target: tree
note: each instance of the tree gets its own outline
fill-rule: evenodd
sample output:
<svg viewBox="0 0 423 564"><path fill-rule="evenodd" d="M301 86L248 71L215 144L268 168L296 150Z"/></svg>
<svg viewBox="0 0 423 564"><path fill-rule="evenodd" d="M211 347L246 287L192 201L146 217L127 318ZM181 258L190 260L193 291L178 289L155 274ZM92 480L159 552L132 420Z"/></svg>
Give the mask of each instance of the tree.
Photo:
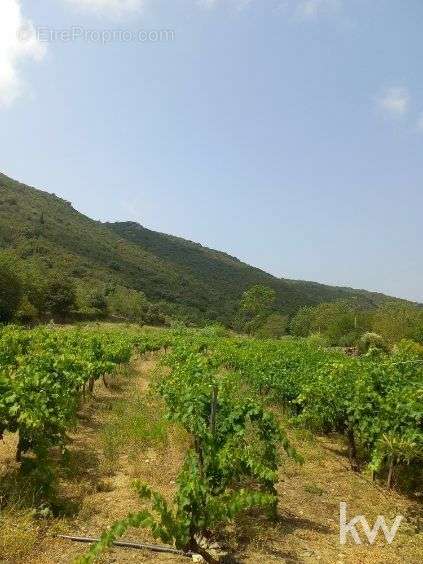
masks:
<svg viewBox="0 0 423 564"><path fill-rule="evenodd" d="M69 280L56 278L52 278L46 285L43 290L43 296L44 308L47 313L62 318L66 318L70 313L76 302L76 294L74 284Z"/></svg>
<svg viewBox="0 0 423 564"><path fill-rule="evenodd" d="M93 290L89 295L87 301L89 307L96 311L99 315L106 316L108 311L108 305L105 293L100 290Z"/></svg>
<svg viewBox="0 0 423 564"><path fill-rule="evenodd" d="M330 345L350 346L356 343L362 333L370 330L370 316L369 312L362 309L359 304L354 301L348 300L341 300L334 302L320 304L314 307L304 307L300 309L291 321L291 332L297 336L306 337L315 333L319 333L326 337Z"/></svg>
<svg viewBox="0 0 423 564"><path fill-rule="evenodd" d="M375 313L373 321L373 331L379 334L386 340L391 343L398 342L403 339L409 339L423 343L423 309L406 303L398 302L391 302L381 305Z"/></svg>
<svg viewBox="0 0 423 564"><path fill-rule="evenodd" d="M167 320L162 304L158 303L151 303L148 307L145 318L145 323L152 325L165 325Z"/></svg>
<svg viewBox="0 0 423 564"><path fill-rule="evenodd" d="M240 309L251 316L251 317L262 316L270 313L276 300L276 291L268 287L261 285L255 285L243 293L240 304Z"/></svg>
<svg viewBox="0 0 423 564"><path fill-rule="evenodd" d="M31 324L35 322L39 317L39 313L37 309L30 301L27 295L24 295L20 303L20 305L16 314L16 319L20 322L26 324Z"/></svg>
<svg viewBox="0 0 423 564"><path fill-rule="evenodd" d="M288 321L288 317L277 313L273 313L268 316L261 327L260 326L256 333L258 337L269 338L279 338L287 334Z"/></svg>
<svg viewBox="0 0 423 564"><path fill-rule="evenodd" d="M276 300L276 291L270 288L262 285L255 285L243 293L240 303L238 315L235 324L235 328L242 331L246 331L252 334L256 333L264 324L266 320L272 312L273 307Z"/></svg>
<svg viewBox="0 0 423 564"><path fill-rule="evenodd" d="M298 337L308 337L312 333L313 311L314 308L307 306L303 306L305 307L300 308L291 321L290 325L290 329L292 334Z"/></svg>
<svg viewBox="0 0 423 564"><path fill-rule="evenodd" d="M46 282L41 273L37 269L27 265L25 265L25 269L23 273L23 284L25 297L26 297L20 307L24 311L30 312L31 319L35 311L37 312L37 317L43 317L45 313L45 292Z"/></svg>
<svg viewBox="0 0 423 564"><path fill-rule="evenodd" d="M17 311L22 298L23 290L21 281L19 277L15 272L7 259L1 257L0 262L0 322L3 323L11 321Z"/></svg>
<svg viewBox="0 0 423 564"><path fill-rule="evenodd" d="M379 335L375 333L370 332L366 332L360 339L358 344L358 348L361 354L365 354L369 352L370 349L376 349L380 350L384 352L389 352L389 348L383 338Z"/></svg>
<svg viewBox="0 0 423 564"><path fill-rule="evenodd" d="M122 287L116 287L113 292L108 295L108 305L111 313L118 317L121 317L127 320L140 322L144 322L149 308L149 303L144 293L135 290Z"/></svg>

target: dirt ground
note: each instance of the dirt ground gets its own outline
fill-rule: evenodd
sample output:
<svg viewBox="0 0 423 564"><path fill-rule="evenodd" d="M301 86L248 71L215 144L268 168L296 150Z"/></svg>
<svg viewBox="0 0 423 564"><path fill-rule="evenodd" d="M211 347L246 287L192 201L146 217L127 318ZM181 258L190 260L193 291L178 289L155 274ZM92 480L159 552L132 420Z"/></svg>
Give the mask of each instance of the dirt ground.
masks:
<svg viewBox="0 0 423 564"><path fill-rule="evenodd" d="M69 564L86 550L86 546L58 538L59 534L97 536L114 521L141 507L132 487L134 480L138 478L171 499L175 489L175 480L182 462L188 439L181 431L168 425L164 428L160 416L162 408L158 399L149 394L149 384L157 364L157 357L153 355L135 361L130 371L118 377L111 388L107 389L99 382L93 399L82 409L79 425L72 435L66 464L61 465L58 458L58 496L62 501L61 516L40 517L25 506L25 491L20 504L19 491L12 502L5 504L2 496L6 486L18 477L18 469L13 461L15 438L9 435L0 446L0 503L6 505L0 514L0 563ZM291 440L306 460L303 467L285 459L280 469L278 522L269 523L263 516L249 513L218 533L218 540L227 545L238 561L246 564L271 563L380 564L393 563L420 564L423 560L422 508L417 499L410 499L397 493L387 491L365 477L350 470L343 445L337 438L317 437L305 431L290 430ZM398 513L405 517L393 542L390 546L379 538L374 545L369 545L358 525L364 544L356 546L351 539L342 547L339 541L339 505L341 501L348 502L349 519L362 513L372 525L377 515L384 515L389 524ZM115 548L98 561L106 563L167 563L190 562L186 558L129 549ZM139 542L154 542L148 532L143 530L130 530L124 539ZM135 411L141 400L149 410L146 414L152 421L137 418ZM126 417L130 425L139 428L139 439L126 424Z"/></svg>

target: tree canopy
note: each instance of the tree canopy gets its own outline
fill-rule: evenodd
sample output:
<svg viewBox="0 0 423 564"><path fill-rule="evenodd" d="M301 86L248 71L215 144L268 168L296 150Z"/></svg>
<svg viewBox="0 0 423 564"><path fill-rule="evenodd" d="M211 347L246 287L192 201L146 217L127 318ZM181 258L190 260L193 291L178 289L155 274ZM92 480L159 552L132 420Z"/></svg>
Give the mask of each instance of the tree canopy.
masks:
<svg viewBox="0 0 423 564"><path fill-rule="evenodd" d="M64 318L68 316L75 305L76 301L76 294L74 284L68 279L53 278L48 281L43 290L43 296L44 308L47 313L57 317Z"/></svg>
<svg viewBox="0 0 423 564"><path fill-rule="evenodd" d="M17 274L10 261L1 256L0 261L0 322L8 322L12 320L19 307L23 293L22 283L18 274Z"/></svg>
<svg viewBox="0 0 423 564"><path fill-rule="evenodd" d="M245 291L243 295L240 304L240 309L254 317L260 315L270 312L276 300L276 291L263 285L256 285Z"/></svg>

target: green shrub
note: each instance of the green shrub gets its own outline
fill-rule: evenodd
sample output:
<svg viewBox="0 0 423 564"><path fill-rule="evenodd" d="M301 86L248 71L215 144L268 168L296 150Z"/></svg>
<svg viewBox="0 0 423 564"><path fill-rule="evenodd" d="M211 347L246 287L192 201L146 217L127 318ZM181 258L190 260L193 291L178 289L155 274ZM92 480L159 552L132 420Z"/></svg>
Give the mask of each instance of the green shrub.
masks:
<svg viewBox="0 0 423 564"><path fill-rule="evenodd" d="M265 321L263 325L257 330L256 335L262 338L279 338L286 335L288 326L288 317L276 313L270 315Z"/></svg>
<svg viewBox="0 0 423 564"><path fill-rule="evenodd" d="M317 347L319 347L324 348L329 346L329 343L327 338L323 334L319 333L314 333L307 338L307 342Z"/></svg>
<svg viewBox="0 0 423 564"><path fill-rule="evenodd" d="M22 295L22 285L20 279L16 274L11 264L9 264L7 260L0 259L0 323L5 322L9 322L14 316L18 309Z"/></svg>
<svg viewBox="0 0 423 564"><path fill-rule="evenodd" d="M74 307L76 303L76 294L74 285L72 281L67 279L60 279L59 277L55 277L49 280L43 290L44 307L46 312L51 315L62 319L68 317L71 311Z"/></svg>
<svg viewBox="0 0 423 564"><path fill-rule="evenodd" d="M39 313L37 309L29 300L27 296L24 296L21 302L18 310L16 314L16 319L20 322L24 324L29 324L33 323L38 319Z"/></svg>
<svg viewBox="0 0 423 564"><path fill-rule="evenodd" d="M384 352L389 352L389 348L387 344L384 340L382 336L376 333L368 332L363 334L358 343L360 353L364 354L368 353L370 349L376 349L380 350Z"/></svg>
<svg viewBox="0 0 423 564"><path fill-rule="evenodd" d="M405 355L410 355L411 357L415 357L423 359L423 345L412 340L404 339L394 346L394 354Z"/></svg>

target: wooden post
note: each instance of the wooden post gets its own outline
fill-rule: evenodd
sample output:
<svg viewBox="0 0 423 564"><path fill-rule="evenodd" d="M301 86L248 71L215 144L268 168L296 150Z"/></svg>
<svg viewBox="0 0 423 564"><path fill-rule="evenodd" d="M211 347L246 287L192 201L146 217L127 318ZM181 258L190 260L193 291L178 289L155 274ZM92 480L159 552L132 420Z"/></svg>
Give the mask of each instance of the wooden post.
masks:
<svg viewBox="0 0 423 564"><path fill-rule="evenodd" d="M216 385L214 385L212 392L211 412L210 415L210 432L213 436L215 434L216 418L217 407L218 393L218 389Z"/></svg>
<svg viewBox="0 0 423 564"><path fill-rule="evenodd" d="M351 466L351 467L355 472L359 471L359 465L357 459L357 453L355 439L353 430L349 427L348 426L347 432L348 450L348 454Z"/></svg>

